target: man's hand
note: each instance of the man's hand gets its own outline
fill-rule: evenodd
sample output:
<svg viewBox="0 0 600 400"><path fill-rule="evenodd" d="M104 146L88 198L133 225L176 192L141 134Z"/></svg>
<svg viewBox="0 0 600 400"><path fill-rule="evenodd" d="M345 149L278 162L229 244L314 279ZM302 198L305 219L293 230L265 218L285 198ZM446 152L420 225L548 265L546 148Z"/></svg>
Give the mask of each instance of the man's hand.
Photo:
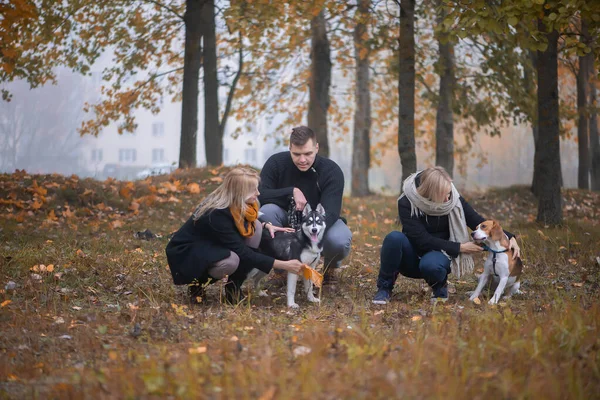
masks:
<svg viewBox="0 0 600 400"><path fill-rule="evenodd" d="M512 237L509 242L509 248L513 250L513 259L515 259L518 257L520 257L520 248L517 243L515 237Z"/></svg>
<svg viewBox="0 0 600 400"><path fill-rule="evenodd" d="M307 203L307 201L304 195L300 189L294 187L293 192L293 197L296 205L296 209L299 211L303 210Z"/></svg>

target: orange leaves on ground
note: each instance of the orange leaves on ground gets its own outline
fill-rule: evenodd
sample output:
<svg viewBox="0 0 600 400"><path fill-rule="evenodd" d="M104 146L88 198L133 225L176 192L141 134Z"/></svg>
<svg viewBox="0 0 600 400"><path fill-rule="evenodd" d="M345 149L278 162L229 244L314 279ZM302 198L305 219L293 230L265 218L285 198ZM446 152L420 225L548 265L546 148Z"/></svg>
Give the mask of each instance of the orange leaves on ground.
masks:
<svg viewBox="0 0 600 400"><path fill-rule="evenodd" d="M31 270L29 271L35 272L50 273L54 272L55 269L54 264L45 265L43 264L38 264L40 265L35 265L29 269Z"/></svg>
<svg viewBox="0 0 600 400"><path fill-rule="evenodd" d="M79 249L76 251L76 255L83 258L87 256L86 255L81 249Z"/></svg>
<svg viewBox="0 0 600 400"><path fill-rule="evenodd" d="M162 187L158 190L158 193L162 194L166 194L168 192L179 192L181 188L181 181L177 180L176 180L172 182L163 182L159 185Z"/></svg>
<svg viewBox="0 0 600 400"><path fill-rule="evenodd" d="M54 210L53 209L48 213L47 218L47 220L52 221L58 221L58 217L56 215Z"/></svg>
<svg viewBox="0 0 600 400"><path fill-rule="evenodd" d="M138 202L134 201L132 201L129 206L128 209L134 213L134 214L138 214L139 212L140 205Z"/></svg>
<svg viewBox="0 0 600 400"><path fill-rule="evenodd" d="M170 196L167 201L169 202L180 203L181 201L181 200L173 196Z"/></svg>
<svg viewBox="0 0 600 400"><path fill-rule="evenodd" d="M0 302L0 307L4 307L13 302L10 300L7 300L3 301L1 304Z"/></svg>
<svg viewBox="0 0 600 400"><path fill-rule="evenodd" d="M110 227L113 229L121 228L123 226L123 222L120 220L114 220L110 223Z"/></svg>
<svg viewBox="0 0 600 400"><path fill-rule="evenodd" d="M32 185L29 189L30 192L37 194L40 196L45 196L47 193L47 189L41 187L37 184L37 180L34 180Z"/></svg>
<svg viewBox="0 0 600 400"><path fill-rule="evenodd" d="M189 183L186 188L189 193L192 194L198 194L202 191L201 190L200 186L196 183Z"/></svg>
<svg viewBox="0 0 600 400"><path fill-rule="evenodd" d="M132 195L132 193L135 189L134 183L132 182L127 182L120 188L119 192L120 196L126 199L130 199Z"/></svg>

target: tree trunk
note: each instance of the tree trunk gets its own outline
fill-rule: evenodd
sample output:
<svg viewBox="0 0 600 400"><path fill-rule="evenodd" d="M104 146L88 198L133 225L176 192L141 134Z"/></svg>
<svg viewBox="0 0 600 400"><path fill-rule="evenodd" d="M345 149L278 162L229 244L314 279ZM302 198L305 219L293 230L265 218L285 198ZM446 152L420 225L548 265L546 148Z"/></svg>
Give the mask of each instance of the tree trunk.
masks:
<svg viewBox="0 0 600 400"><path fill-rule="evenodd" d="M590 156L589 139L589 116L588 112L589 82L590 60L593 64L593 60L589 54L579 58L579 69L577 75L577 98L578 122L578 153L579 157L578 174L578 189L589 189ZM587 22L582 18L581 27L581 42L591 45L588 41L589 37Z"/></svg>
<svg viewBox="0 0 600 400"><path fill-rule="evenodd" d="M537 147L537 143L539 136L539 123L537 113L537 105L531 114L532 133L534 141L534 164L531 188L532 193L539 199L539 172L534 166L539 165L539 153L536 151ZM531 77L528 73L526 68L524 76L524 85L526 85L529 94L537 93L536 81L537 83L537 73L533 73ZM533 70L537 72L538 64L537 52L528 50L529 57L533 66Z"/></svg>
<svg viewBox="0 0 600 400"><path fill-rule="evenodd" d="M539 154L536 167L539 172L539 199L537 220L545 224L556 225L562 223L562 213L560 183L561 172L560 153L559 124L558 68L557 55L558 32L554 30L545 34L548 44L546 51L538 53L538 103L539 137L536 143L536 150ZM546 32L546 27L540 19L538 23L540 32Z"/></svg>
<svg viewBox="0 0 600 400"><path fill-rule="evenodd" d="M179 165L180 168L192 168L196 166L196 154L198 121L197 117L198 111L199 79L199 73L201 65L201 40L202 36L201 25L201 16L204 0L186 0L186 9L184 17L185 29L185 46L183 80L182 97L182 108Z"/></svg>
<svg viewBox="0 0 600 400"><path fill-rule="evenodd" d="M309 105L308 114L308 127L314 131L319 145L319 154L324 157L329 157L328 129L327 128L327 116L330 103L329 91L331 80L331 72L330 45L327 36L325 15L323 9L318 15L311 20L311 68Z"/></svg>
<svg viewBox="0 0 600 400"><path fill-rule="evenodd" d="M590 107L589 134L591 154L591 189L595 191L600 191L600 143L597 113L597 97L596 82L597 72L594 63L592 62L590 71L591 77L589 84L590 88L589 90L590 98L589 103ZM591 54L591 59L594 60L593 50Z"/></svg>
<svg viewBox="0 0 600 400"><path fill-rule="evenodd" d="M204 122L205 152L207 165L217 166L222 164L223 142L223 138L219 121L219 101L218 97L219 85L217 73L216 35L215 16L215 9L214 0L205 0L205 5L202 11L202 18L204 30L203 35L203 44L204 94Z"/></svg>
<svg viewBox="0 0 600 400"><path fill-rule="evenodd" d="M368 30L366 22L369 16L370 0L359 0L357 12L357 21L354 32L354 39L356 70L356 90L355 95L356 101L356 105L354 117L354 130L352 164L352 181L351 185L352 195L358 197L370 195L369 187L370 143L371 113L369 78L369 63Z"/></svg>
<svg viewBox="0 0 600 400"><path fill-rule="evenodd" d="M401 0L400 7L400 26L399 49L399 81L398 85L399 95L399 115L398 138L398 150L402 167L402 181L404 181L408 176L416 171L417 163L416 156L414 126L415 100L414 102L415 82L415 50L414 27L414 20L415 0Z"/></svg>
<svg viewBox="0 0 600 400"><path fill-rule="evenodd" d="M436 165L444 167L449 174L453 177L454 159L453 113L453 104L455 81L455 68L454 49L452 43L449 42L447 32L440 32L438 35L439 58L436 70L440 77L439 96L436 119ZM438 1L439 12L438 19L438 25L441 26L446 13L443 8L441 1Z"/></svg>

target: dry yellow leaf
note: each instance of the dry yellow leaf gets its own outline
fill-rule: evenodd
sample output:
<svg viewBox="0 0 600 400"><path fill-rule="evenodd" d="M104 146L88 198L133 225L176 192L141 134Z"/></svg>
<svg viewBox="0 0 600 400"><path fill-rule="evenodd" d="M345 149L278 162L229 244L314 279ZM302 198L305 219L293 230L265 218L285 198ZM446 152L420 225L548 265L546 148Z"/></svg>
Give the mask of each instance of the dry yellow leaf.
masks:
<svg viewBox="0 0 600 400"><path fill-rule="evenodd" d="M322 285L323 279L323 275L306 264L303 264L302 273L303 277L313 282L314 285L320 288Z"/></svg>
<svg viewBox="0 0 600 400"><path fill-rule="evenodd" d="M77 256L81 257L85 257L86 256L84 252L80 249L79 248L76 252Z"/></svg>
<svg viewBox="0 0 600 400"><path fill-rule="evenodd" d="M481 303L481 301L478 297L474 299L473 302L478 305L482 304Z"/></svg>
<svg viewBox="0 0 600 400"><path fill-rule="evenodd" d="M411 320L412 321L414 322L419 321L422 319L422 316L418 315L416 315L412 317Z"/></svg>
<svg viewBox="0 0 600 400"><path fill-rule="evenodd" d="M3 301L1 304L0 302L0 307L4 307L9 304L13 302L10 300L7 300Z"/></svg>

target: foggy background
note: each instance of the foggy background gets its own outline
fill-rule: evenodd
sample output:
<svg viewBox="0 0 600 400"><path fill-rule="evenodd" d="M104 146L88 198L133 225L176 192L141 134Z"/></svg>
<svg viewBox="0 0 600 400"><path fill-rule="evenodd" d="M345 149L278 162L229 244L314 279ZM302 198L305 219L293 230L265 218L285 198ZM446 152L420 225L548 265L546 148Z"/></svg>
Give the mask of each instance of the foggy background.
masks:
<svg viewBox="0 0 600 400"><path fill-rule="evenodd" d="M150 173L167 172L175 168L178 161L181 118L181 104L164 101L160 112L155 115L143 109L135 113L138 126L134 134L118 135L116 125L108 125L98 137L79 136L77 129L83 121L92 116L83 112L84 103L97 101L102 83L99 70L92 72L91 76L83 76L66 71L58 71L58 85L49 85L31 90L25 82L14 82L5 86L14 94L11 102L2 102L0 109L0 172L9 173L19 169L36 174L48 173L73 174L102 180L111 177L128 180L141 178ZM501 137L490 137L481 132L476 137L463 175L456 164L454 175L457 186L470 190L532 183L534 144L530 127L522 125L504 128ZM284 132L277 132L279 141L268 135L283 117L267 122L266 116L255 125L252 133L234 139L231 134L242 122L229 119L225 136L223 160L225 165L247 164L260 168L269 156L276 152L286 150L281 140L289 135L291 126ZM380 166L373 167L369 173L371 190L377 193L398 194L402 174L397 149L392 147L382 157ZM343 169L346 180L346 189L349 190L352 149L352 137L332 134L330 138L331 156ZM571 139L561 139L561 161L564 185L568 187L577 187L577 143ZM422 139L417 138L418 169L433 165L435 157L431 150L426 150ZM204 166L203 105L201 95L199 104L198 165ZM372 132L375 142L384 135L396 135L395 126L388 132ZM460 123L455 123L455 141L461 143ZM348 115L348 123L352 124L353 115Z"/></svg>

